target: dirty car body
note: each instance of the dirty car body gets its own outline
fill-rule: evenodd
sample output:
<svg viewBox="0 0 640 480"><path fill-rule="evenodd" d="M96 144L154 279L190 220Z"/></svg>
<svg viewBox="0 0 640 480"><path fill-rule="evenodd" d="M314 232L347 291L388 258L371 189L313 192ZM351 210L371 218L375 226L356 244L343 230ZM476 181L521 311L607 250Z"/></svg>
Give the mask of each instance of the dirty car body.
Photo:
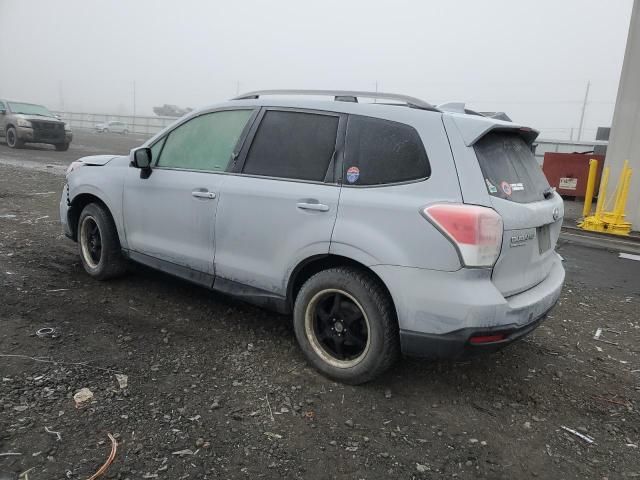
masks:
<svg viewBox="0 0 640 480"><path fill-rule="evenodd" d="M258 98L251 96L193 112L165 129L128 156L86 157L71 165L60 204L60 216L66 236L79 241L78 218L90 202L101 204L112 218L122 254L129 259L246 300L300 318L299 342L310 336L308 358L327 376L354 383L371 379L357 368L381 369L366 357L378 347L378 337L391 344L396 341L403 354L436 358L455 358L503 347L533 330L559 299L565 272L555 249L564 213L562 201L545 180L529 148L538 132L524 126L471 113L434 108L319 100ZM363 290L349 286L360 282L368 288L380 309L390 308L382 330ZM192 145L206 131L225 132L218 143L203 147L204 154ZM298 162L320 162L317 168L277 163L293 151ZM362 321L348 332L346 308L361 313ZM321 307L322 296L335 291L335 306ZM326 275L325 283L314 291L307 283L319 282ZM326 335L323 322L334 322ZM206 161L208 154L224 161ZM306 294L309 302L298 305Z"/></svg>

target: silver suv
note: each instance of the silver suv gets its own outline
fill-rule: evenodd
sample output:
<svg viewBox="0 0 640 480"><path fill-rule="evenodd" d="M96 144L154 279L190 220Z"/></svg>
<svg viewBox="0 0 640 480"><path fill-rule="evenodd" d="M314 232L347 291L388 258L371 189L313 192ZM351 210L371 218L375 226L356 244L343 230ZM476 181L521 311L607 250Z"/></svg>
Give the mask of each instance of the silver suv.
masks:
<svg viewBox="0 0 640 480"><path fill-rule="evenodd" d="M323 91L261 91L244 95L225 103L191 113L124 157L108 155L81 158L70 165L59 209L65 234L78 242L82 263L89 274L101 281L124 273L129 259L283 313L292 313L297 340L309 362L325 375L347 383L364 383L387 369L400 354L451 359L502 347L535 329L558 299L565 273L555 249L563 217L563 202L545 180L530 147L538 132L511 122L486 117L454 104L438 107L405 95ZM278 95L333 95L332 100L279 99ZM360 103L358 97L375 97L378 103Z"/></svg>
<svg viewBox="0 0 640 480"><path fill-rule="evenodd" d="M11 148L20 148L26 143L41 143L52 144L57 151L67 151L73 137L71 128L43 106L34 104L4 100L0 99L0 137L5 137L7 145Z"/></svg>

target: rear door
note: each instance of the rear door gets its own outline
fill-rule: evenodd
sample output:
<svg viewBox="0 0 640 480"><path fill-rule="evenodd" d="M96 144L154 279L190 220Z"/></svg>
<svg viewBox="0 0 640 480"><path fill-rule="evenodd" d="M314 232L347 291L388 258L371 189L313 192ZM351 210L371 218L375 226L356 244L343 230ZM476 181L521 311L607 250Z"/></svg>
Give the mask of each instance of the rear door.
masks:
<svg viewBox="0 0 640 480"><path fill-rule="evenodd" d="M341 142L344 120L343 115L315 111L268 108L262 111L249 136L233 175L228 175L221 189L216 225L216 286L226 280L285 297L286 282L292 269L299 261L310 256L328 253L337 210L340 189L335 180L334 170L337 156L341 154Z"/></svg>
<svg viewBox="0 0 640 480"><path fill-rule="evenodd" d="M501 253L493 269L492 280L505 297L525 291L543 281L551 270L555 257L554 250L559 236L563 214L563 203L561 197L552 191L530 148L530 144L519 130L499 130L491 130L473 143L472 149L479 168L479 176L474 177L474 182L482 186L488 197L489 203L502 217L504 224L504 234ZM460 169L460 175L471 175L471 169ZM463 190L463 197L468 201Z"/></svg>

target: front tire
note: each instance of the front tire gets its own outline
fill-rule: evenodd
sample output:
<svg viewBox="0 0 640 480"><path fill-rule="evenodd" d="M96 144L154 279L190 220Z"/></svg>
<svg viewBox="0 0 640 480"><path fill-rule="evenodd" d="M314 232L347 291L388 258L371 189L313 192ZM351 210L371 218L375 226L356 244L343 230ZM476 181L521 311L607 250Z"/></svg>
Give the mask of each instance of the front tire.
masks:
<svg viewBox="0 0 640 480"><path fill-rule="evenodd" d="M305 356L316 369L329 378L349 384L359 384L367 382L380 375L392 365L399 356L399 343L398 326L394 308L388 293L378 279L368 272L350 267L342 267L321 271L305 282L296 298L294 309L294 326L296 337Z"/></svg>
<svg viewBox="0 0 640 480"><path fill-rule="evenodd" d="M69 147L70 144L65 142L64 144L55 144L54 146L56 151L66 151L70 148Z"/></svg>
<svg viewBox="0 0 640 480"><path fill-rule="evenodd" d="M17 132L15 127L9 127L6 131L6 141L9 148L20 148L24 145L23 141L19 139Z"/></svg>
<svg viewBox="0 0 640 480"><path fill-rule="evenodd" d="M99 280L105 280L117 277L125 273L127 265L126 259L123 257L115 223L106 208L96 203L90 203L81 212L78 222L78 244L79 254L85 271L91 276Z"/></svg>

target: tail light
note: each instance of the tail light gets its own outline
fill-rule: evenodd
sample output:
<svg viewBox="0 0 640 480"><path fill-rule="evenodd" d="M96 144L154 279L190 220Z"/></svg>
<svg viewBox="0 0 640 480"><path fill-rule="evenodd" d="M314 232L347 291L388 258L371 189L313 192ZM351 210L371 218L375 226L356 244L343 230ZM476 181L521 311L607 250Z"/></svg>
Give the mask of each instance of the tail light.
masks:
<svg viewBox="0 0 640 480"><path fill-rule="evenodd" d="M503 340L506 338L505 334L497 334L493 335L481 335L473 336L468 340L472 344L482 344L498 342Z"/></svg>
<svg viewBox="0 0 640 480"><path fill-rule="evenodd" d="M496 211L490 208L473 205L455 204L436 204L425 207L422 211L423 215L448 237L457 249L464 265L468 267L492 267L500 253L503 234L503 224L502 219Z"/></svg>

